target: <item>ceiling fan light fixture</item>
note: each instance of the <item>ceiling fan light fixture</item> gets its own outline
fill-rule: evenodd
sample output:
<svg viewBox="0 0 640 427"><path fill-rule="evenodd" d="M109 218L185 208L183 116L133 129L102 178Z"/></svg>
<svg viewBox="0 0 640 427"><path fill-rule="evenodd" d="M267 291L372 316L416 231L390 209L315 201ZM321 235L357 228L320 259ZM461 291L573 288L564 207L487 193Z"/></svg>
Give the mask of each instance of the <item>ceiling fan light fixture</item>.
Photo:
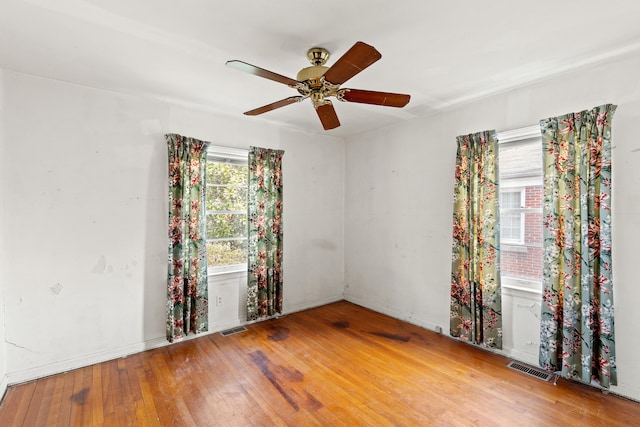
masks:
<svg viewBox="0 0 640 427"><path fill-rule="evenodd" d="M297 81L302 82L312 80L319 80L325 73L328 69L328 67L319 65L316 65L304 68L298 72L296 79Z"/></svg>

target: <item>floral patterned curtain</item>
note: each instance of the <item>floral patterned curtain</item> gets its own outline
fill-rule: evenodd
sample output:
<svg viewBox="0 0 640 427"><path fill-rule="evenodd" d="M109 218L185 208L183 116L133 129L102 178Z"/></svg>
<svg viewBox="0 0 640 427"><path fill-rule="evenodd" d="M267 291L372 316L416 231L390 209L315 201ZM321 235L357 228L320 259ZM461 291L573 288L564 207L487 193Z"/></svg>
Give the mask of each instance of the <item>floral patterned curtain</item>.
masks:
<svg viewBox="0 0 640 427"><path fill-rule="evenodd" d="M498 147L495 131L486 131L457 137L457 153L454 194L453 237L450 318L450 334L455 337L492 348L502 349L501 290L499 268L499 243L498 174Z"/></svg>
<svg viewBox="0 0 640 427"><path fill-rule="evenodd" d="M616 384L613 293L611 246L611 119L616 109L615 105L605 105L588 110L547 119L540 122L543 139L544 175L543 237L544 261L540 356L540 365L550 371L560 371L564 377L576 379L586 383L594 382L605 388Z"/></svg>
<svg viewBox="0 0 640 427"><path fill-rule="evenodd" d="M266 317L282 312L283 282L282 274L283 240L282 215L283 211L282 176L282 158L285 151L251 147L248 160L249 166L249 189L248 212L249 221L248 242L248 290L247 315L248 321Z"/></svg>
<svg viewBox="0 0 640 427"><path fill-rule="evenodd" d="M198 333L208 330L208 293L204 212L206 157L206 150L209 143L175 134L165 135L168 146L169 178L168 278L167 325L167 339L171 342L182 337L190 332Z"/></svg>

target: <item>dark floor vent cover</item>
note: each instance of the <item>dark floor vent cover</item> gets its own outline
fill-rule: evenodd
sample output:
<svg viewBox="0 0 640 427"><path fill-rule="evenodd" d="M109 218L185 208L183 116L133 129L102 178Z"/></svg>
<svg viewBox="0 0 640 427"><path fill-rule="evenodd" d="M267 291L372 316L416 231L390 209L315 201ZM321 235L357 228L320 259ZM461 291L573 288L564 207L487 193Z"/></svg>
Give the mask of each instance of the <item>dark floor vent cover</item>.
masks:
<svg viewBox="0 0 640 427"><path fill-rule="evenodd" d="M507 366L512 369L516 370L545 381L548 381L552 378L553 374L549 373L538 368L535 368L527 365L512 361Z"/></svg>
<svg viewBox="0 0 640 427"><path fill-rule="evenodd" d="M243 326L238 326L240 327L237 327L226 330L220 332L220 335L225 336L227 336L235 334L246 331L248 329L247 328Z"/></svg>

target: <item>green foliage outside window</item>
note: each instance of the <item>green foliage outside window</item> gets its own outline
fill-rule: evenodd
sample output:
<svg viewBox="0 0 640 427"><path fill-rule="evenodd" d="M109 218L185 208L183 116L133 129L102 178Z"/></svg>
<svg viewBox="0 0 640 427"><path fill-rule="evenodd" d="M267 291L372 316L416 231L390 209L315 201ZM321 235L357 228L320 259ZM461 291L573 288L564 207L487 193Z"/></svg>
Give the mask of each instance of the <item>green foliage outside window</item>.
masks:
<svg viewBox="0 0 640 427"><path fill-rule="evenodd" d="M207 165L206 216L207 258L208 266L212 267L246 263L247 255L247 183L248 175L247 166L227 163L220 163L209 161Z"/></svg>

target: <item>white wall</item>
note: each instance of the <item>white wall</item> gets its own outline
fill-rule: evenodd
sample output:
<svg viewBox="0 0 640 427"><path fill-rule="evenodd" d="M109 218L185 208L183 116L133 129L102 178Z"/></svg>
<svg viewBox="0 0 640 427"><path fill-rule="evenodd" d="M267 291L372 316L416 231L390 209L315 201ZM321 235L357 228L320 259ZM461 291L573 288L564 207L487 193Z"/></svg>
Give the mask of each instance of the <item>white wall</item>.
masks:
<svg viewBox="0 0 640 427"><path fill-rule="evenodd" d="M640 65L640 53L573 72L465 105L430 117L417 119L386 131L361 136L347 141L346 158L345 276L348 288L346 299L429 328L442 327L447 334L449 322L450 259L453 180L457 135L489 129L506 130L537 124L540 119L611 103L619 105L613 120L613 184L614 294L616 309L616 338L619 384L613 391L640 400L640 373L637 356L640 352L637 329L640 324L640 288L637 284L636 254L640 252L640 150L638 131L640 112L640 82L636 76Z"/></svg>
<svg viewBox="0 0 640 427"><path fill-rule="evenodd" d="M251 145L284 149L285 220L285 311L297 310L343 298L343 224L344 142L338 139L284 130L245 119L194 111L157 101L107 92L4 70L2 77L4 88L4 155L1 166L6 180L1 184L4 195L3 225L4 267L1 278L5 291L8 382L14 383L165 344L167 168L165 133L174 132L228 146L247 148ZM212 329L242 321L243 308L239 299L220 308L211 303ZM218 283L213 283L211 296L220 291Z"/></svg>
<svg viewBox="0 0 640 427"><path fill-rule="evenodd" d="M3 219L4 207L3 199L4 177L4 167L0 171L0 400L4 394L7 386L6 351L5 333L4 300L4 283L3 278L4 252L4 223ZM0 68L0 166L3 165L4 152L3 133L3 119L4 103L2 73Z"/></svg>

